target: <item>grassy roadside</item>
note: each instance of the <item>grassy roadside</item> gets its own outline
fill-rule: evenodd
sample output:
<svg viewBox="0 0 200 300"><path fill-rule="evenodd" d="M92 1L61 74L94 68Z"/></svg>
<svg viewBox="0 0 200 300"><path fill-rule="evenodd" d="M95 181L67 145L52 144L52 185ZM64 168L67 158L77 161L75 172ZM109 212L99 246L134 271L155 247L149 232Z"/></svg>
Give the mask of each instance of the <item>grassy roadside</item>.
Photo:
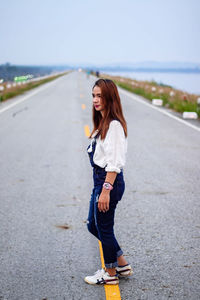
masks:
<svg viewBox="0 0 200 300"><path fill-rule="evenodd" d="M194 94L190 94L173 88L170 86L162 84L159 84L155 82L143 81L139 81L128 78L117 76L112 76L105 74L101 74L101 78L109 78L113 80L118 86L135 94L140 95L149 100L152 101L152 99L163 99L163 106L171 109L181 113L185 111L192 112L196 112L200 118L200 109L197 104L197 100L200 96Z"/></svg>
<svg viewBox="0 0 200 300"><path fill-rule="evenodd" d="M49 82L67 74L70 72L66 72L53 76L36 81L32 81L25 83L21 85L17 85L8 89L7 87L6 89L6 84L4 84L5 89L3 90L5 91L0 92L0 102L19 95L29 90L37 87L45 83Z"/></svg>

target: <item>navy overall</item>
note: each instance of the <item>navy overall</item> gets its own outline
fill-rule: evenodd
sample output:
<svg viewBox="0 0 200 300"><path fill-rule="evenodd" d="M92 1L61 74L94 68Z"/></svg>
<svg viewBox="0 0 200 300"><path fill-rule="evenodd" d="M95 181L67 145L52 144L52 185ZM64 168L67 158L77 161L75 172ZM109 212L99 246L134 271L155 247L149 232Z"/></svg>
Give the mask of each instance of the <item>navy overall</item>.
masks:
<svg viewBox="0 0 200 300"><path fill-rule="evenodd" d="M93 168L93 175L94 187L92 191L90 203L88 216L87 225L89 232L93 234L97 238L101 241L103 250L105 264L106 268L113 268L118 266L117 257L122 256L123 252L119 246L114 234L114 219L115 211L117 204L121 199L125 189L125 184L122 171L117 175L114 183L113 188L110 192L110 197L109 210L105 212L100 212L98 208L98 200L102 190L102 186L104 182L106 177L106 173L105 169L98 166L94 164L93 158L96 146L96 136L93 141L92 146L92 151L88 153L91 164ZM87 149L88 151L90 144Z"/></svg>

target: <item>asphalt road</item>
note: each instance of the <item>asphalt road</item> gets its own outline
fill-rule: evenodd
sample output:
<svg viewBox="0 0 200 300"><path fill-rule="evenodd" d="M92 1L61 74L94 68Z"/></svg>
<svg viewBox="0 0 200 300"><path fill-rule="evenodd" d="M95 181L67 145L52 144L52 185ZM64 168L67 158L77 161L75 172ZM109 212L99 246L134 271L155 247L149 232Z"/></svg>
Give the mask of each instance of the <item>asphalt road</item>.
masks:
<svg viewBox="0 0 200 300"><path fill-rule="evenodd" d="M86 124L92 129L91 112L91 88L94 82L94 77L87 79L84 73L73 72L27 94L0 104L0 300L39 300L43 299L54 300L105 300L104 286L88 286L82 278L91 274L101 267L98 243L87 231L86 222L92 185L92 172L86 152L88 141L83 130ZM128 125L128 150L125 171L126 191L116 210L115 233L127 259L134 268L134 276L127 279L121 279L119 284L122 300L144 299L153 300L176 299L195 300L200 299L200 268L199 264L200 252L200 132L167 116L121 91L121 96L124 112ZM21 102L1 113L1 109L17 102ZM68 229L61 229L60 225L64 225Z"/></svg>

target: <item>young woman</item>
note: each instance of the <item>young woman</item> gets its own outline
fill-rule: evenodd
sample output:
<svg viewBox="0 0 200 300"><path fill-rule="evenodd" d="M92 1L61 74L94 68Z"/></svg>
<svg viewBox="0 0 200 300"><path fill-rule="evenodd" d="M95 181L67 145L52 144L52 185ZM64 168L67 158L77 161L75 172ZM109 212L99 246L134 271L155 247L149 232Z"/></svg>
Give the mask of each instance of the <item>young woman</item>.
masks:
<svg viewBox="0 0 200 300"><path fill-rule="evenodd" d="M93 174L94 186L91 197L87 225L88 229L95 237L101 241L102 245L105 264L105 269L98 270L93 276L86 276L85 281L90 284L118 284L119 281L118 276L128 276L133 273L132 269L124 257L121 249L114 235L114 215L117 204L121 199L124 192L125 186L123 175L123 168L125 164L125 156L127 148L127 129L126 122L123 115L121 103L117 88L113 81L106 79L100 79L95 82L93 89L93 123L94 127L90 137L91 142L87 149L93 170Z"/></svg>

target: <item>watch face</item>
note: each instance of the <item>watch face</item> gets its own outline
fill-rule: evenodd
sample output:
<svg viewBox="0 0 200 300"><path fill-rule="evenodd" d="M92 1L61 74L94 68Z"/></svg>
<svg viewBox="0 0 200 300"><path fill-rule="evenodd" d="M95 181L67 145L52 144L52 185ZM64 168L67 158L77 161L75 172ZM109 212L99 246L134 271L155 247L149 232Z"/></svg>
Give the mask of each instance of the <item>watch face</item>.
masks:
<svg viewBox="0 0 200 300"><path fill-rule="evenodd" d="M110 185L108 183L104 183L104 185L103 185L106 189L110 189Z"/></svg>

